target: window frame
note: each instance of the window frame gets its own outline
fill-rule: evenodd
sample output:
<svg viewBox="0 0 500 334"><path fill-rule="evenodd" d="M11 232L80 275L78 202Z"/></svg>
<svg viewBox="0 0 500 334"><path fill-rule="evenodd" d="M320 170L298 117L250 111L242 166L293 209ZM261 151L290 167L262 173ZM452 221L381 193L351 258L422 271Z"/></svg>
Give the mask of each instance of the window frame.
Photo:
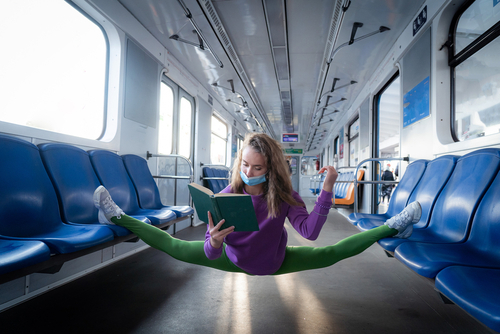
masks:
<svg viewBox="0 0 500 334"><path fill-rule="evenodd" d="M118 104L119 98L117 92L110 92L109 88L119 81L117 74L111 63L111 48L121 47L121 42L118 38L117 32L114 25L105 20L101 20L101 14L92 7L78 1L64 0L64 2L86 18L98 28L102 34L104 42L105 52L103 80L102 89L102 119L100 132L95 136L89 137L79 136L72 133L61 132L56 130L10 122L6 120L0 120L0 132L9 133L40 139L58 141L63 141L68 143L89 145L90 142L97 147L114 147L116 136L118 110L113 110ZM122 62L120 56L118 62Z"/></svg>
<svg viewBox="0 0 500 334"><path fill-rule="evenodd" d="M448 48L448 63L450 70L450 130L452 138L454 142L462 142L456 135L455 116L456 118L456 106L455 102L456 92L455 90L456 86L455 68L458 66L482 49L495 39L500 36L500 20L495 24L464 48L457 54L455 54L456 48L456 30L462 14L477 0L469 0L460 7L455 14L450 25L448 40L445 44Z"/></svg>
<svg viewBox="0 0 500 334"><path fill-rule="evenodd" d="M224 157L224 161L223 165L227 166L228 160L228 138L230 134L229 130L229 126L227 122L221 117L219 116L214 112L213 111L211 118L211 127L210 125L211 133L211 139L213 135L214 136L218 137L217 138L221 139L225 142ZM214 132L212 125L213 125L212 120L213 118L217 119L220 122L226 126L226 137L224 138L218 134ZM210 156L212 153L212 145L210 148ZM212 165L216 162L211 161Z"/></svg>
<svg viewBox="0 0 500 334"><path fill-rule="evenodd" d="M182 98L184 98L191 103L191 111L190 134L190 141L189 156L185 156L192 161L194 149L194 123L196 106L194 97L192 96L183 89L163 72L160 78L160 84L158 89L160 89L162 83L164 83L172 89L173 93L173 115L172 138L172 149L170 154L174 154L179 155L179 146L180 142L179 137L180 133L180 107ZM159 118L160 112L159 108L161 103L160 99L161 95L157 94L160 96L158 100L158 120ZM158 134L158 140L161 138ZM159 125L157 130L159 132Z"/></svg>

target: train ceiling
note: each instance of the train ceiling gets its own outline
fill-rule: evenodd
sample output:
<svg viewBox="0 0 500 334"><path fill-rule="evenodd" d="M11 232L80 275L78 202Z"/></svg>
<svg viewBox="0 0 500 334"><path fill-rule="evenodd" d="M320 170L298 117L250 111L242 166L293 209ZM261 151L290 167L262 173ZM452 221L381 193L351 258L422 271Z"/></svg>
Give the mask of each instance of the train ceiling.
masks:
<svg viewBox="0 0 500 334"><path fill-rule="evenodd" d="M397 38L415 16L424 1L393 0L389 1L323 0L151 0L144 1L127 0L118 0L171 54L197 78L213 96L238 118L248 125L249 129L266 132L279 139L282 133L300 133L301 143L306 143L312 124L320 130L329 129L350 107ZM352 44L339 47L353 39L361 39Z"/></svg>

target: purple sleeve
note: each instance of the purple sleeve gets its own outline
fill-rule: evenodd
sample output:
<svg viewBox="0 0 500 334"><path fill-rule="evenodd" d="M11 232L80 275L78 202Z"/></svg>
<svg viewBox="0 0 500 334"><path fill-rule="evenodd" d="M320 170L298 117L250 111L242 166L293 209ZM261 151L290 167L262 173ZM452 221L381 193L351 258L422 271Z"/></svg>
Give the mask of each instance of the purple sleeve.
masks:
<svg viewBox="0 0 500 334"><path fill-rule="evenodd" d="M214 260L218 258L222 255L223 246L222 245L219 249L213 247L210 242L210 235L208 225L207 223L207 230L205 238L204 249L206 255L209 260Z"/></svg>
<svg viewBox="0 0 500 334"><path fill-rule="evenodd" d="M332 204L332 197L333 193L322 190L311 213L309 214L306 208L301 206L290 206L287 217L292 225L298 233L307 239L312 240L316 240L326 220ZM303 201L298 194L299 193L294 192L293 196L299 203L303 203Z"/></svg>

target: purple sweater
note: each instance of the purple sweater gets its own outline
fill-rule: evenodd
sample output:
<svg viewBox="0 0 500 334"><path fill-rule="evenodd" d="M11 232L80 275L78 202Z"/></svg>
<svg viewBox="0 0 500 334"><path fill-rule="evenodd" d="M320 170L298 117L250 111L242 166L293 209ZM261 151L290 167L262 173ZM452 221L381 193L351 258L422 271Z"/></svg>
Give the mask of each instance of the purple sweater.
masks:
<svg viewBox="0 0 500 334"><path fill-rule="evenodd" d="M292 206L283 202L280 209L280 214L274 218L268 218L267 204L262 195L251 195L260 231L254 232L234 232L228 235L224 241L226 245L226 253L229 259L237 266L249 274L258 275L271 275L279 269L284 259L287 240L287 232L284 226L285 218L288 218L291 224L299 234L310 240L316 240L325 222L332 203L332 193L322 190L310 215L303 206ZM207 227L206 239L204 246L205 253L208 259L213 260L221 256L223 247L216 249L210 243L210 235ZM298 193L294 191L292 195L297 202L304 203ZM230 193L230 185L220 192Z"/></svg>

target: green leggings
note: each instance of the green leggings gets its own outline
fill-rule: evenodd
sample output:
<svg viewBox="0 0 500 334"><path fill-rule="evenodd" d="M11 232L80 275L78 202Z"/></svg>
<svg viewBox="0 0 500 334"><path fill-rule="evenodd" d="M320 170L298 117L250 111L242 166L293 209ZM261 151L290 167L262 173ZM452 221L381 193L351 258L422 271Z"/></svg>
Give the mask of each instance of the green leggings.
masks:
<svg viewBox="0 0 500 334"><path fill-rule="evenodd" d="M365 250L380 239L396 235L398 231L385 225L353 235L340 241L334 245L323 247L293 246L287 246L284 260L280 268L272 275L278 275L330 266L339 261L358 254ZM174 258L184 262L200 265L230 272L247 273L230 261L225 252L218 259L210 260L206 257L204 250L204 241L186 241L174 238L164 231L123 214L120 219L114 217L110 220L117 225L125 227L149 245L168 254Z"/></svg>

